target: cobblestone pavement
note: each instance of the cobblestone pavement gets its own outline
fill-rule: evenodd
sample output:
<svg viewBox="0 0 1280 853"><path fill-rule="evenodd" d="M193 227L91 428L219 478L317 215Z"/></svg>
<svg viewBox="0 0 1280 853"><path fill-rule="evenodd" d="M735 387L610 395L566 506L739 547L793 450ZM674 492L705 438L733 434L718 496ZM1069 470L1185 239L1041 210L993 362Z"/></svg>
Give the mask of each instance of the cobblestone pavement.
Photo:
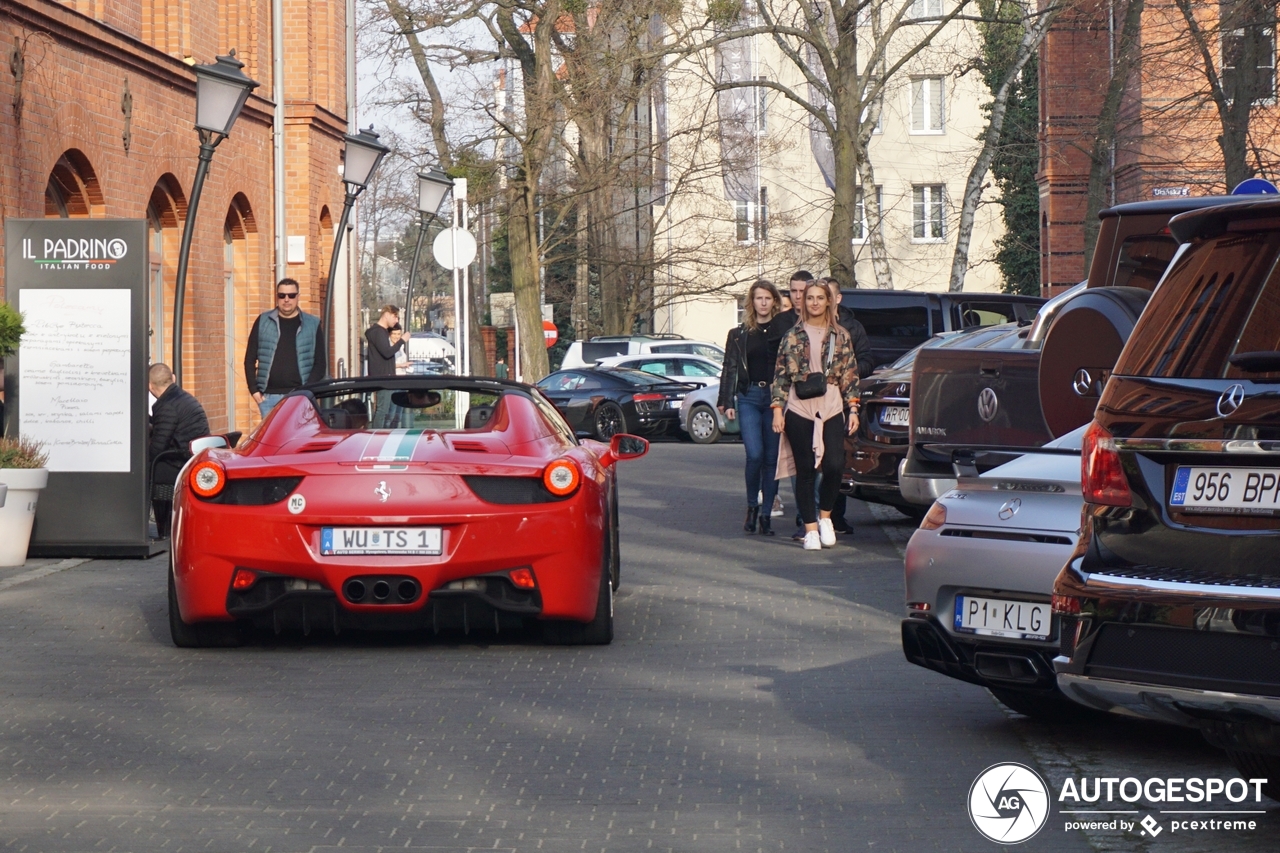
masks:
<svg viewBox="0 0 1280 853"><path fill-rule="evenodd" d="M0 849L20 851L617 851L961 851L998 849L975 833L964 808L970 785L982 769L998 761L1021 761L1054 776L1075 770L1042 762L1102 744L1110 762L1130 754L1160 768L1190 761L1233 776L1220 755L1179 731L1171 749L1147 727L1109 728L1104 734L1040 727L1005 713L981 690L907 665L900 650L901 564L889 515L877 524L864 504L849 504L858 532L828 552L802 552L785 534L768 541L741 535L741 447L661 444L622 471L623 587L617 601L617 639L609 648L554 648L520 635L267 637L239 650L182 651L170 645L165 617L165 561L95 561L41 573L59 560L0 574L0 636L7 659L0 701ZM1052 823L1022 849L1084 852L1103 843ZM1033 748L1048 738L1058 753Z"/></svg>

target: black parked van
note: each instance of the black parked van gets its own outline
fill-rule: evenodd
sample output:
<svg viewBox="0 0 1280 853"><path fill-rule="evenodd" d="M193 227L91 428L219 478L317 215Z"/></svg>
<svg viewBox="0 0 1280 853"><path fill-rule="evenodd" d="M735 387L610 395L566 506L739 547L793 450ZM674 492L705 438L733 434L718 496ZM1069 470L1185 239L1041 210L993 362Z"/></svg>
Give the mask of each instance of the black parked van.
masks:
<svg viewBox="0 0 1280 853"><path fill-rule="evenodd" d="M1078 547L1055 584L1054 609L1063 618L1060 655L1055 661L1060 689L1073 699L1091 707L1194 727L1229 753L1246 776L1270 778L1267 795L1280 799L1280 200L1206 209L1174 217L1169 228L1183 245L1127 340L1085 435L1082 462L1084 523Z"/></svg>

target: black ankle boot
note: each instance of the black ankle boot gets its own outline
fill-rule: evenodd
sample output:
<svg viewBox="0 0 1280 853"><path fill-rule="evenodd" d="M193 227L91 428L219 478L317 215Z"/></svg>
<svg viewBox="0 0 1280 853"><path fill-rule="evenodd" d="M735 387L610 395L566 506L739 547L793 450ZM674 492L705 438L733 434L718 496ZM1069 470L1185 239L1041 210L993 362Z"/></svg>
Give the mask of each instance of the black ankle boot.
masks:
<svg viewBox="0 0 1280 853"><path fill-rule="evenodd" d="M759 515L758 522L759 535L771 537L776 535L771 528L771 514L766 512Z"/></svg>
<svg viewBox="0 0 1280 853"><path fill-rule="evenodd" d="M744 532L751 534L755 533L757 519L759 512L759 507L748 507L746 517L743 528Z"/></svg>

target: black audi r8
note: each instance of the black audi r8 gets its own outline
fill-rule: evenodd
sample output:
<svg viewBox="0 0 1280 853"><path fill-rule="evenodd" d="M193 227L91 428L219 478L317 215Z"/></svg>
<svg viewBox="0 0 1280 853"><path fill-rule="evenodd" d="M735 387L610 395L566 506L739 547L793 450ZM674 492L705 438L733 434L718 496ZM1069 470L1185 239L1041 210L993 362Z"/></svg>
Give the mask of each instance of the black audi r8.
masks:
<svg viewBox="0 0 1280 853"><path fill-rule="evenodd" d="M694 389L696 385L672 382L663 377L632 369L598 367L557 371L540 380L536 385L557 408L576 432L607 441L616 434L629 432L644 435L679 434L679 412L684 396Z"/></svg>

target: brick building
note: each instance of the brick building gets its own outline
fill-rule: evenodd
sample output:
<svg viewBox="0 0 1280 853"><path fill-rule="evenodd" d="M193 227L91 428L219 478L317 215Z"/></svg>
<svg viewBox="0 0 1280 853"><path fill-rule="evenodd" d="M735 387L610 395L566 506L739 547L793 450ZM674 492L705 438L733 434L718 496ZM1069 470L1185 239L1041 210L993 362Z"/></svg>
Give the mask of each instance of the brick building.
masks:
<svg viewBox="0 0 1280 853"><path fill-rule="evenodd" d="M172 357L172 315L178 251L200 144L194 129L195 78L189 67L234 49L247 74L261 84L248 101L229 138L219 146L201 196L191 249L184 320L184 385L204 403L214 429L252 427L258 419L243 378L242 360L250 326L259 312L274 306L274 282L279 274L301 281L304 311L320 314L336 223L345 196L339 169L347 123L348 4L300 0L20 0L0 6L0 39L9 57L0 67L0 209L5 217L146 217L150 227L151 359L168 363ZM336 355L350 361L350 300L335 298ZM283 194L276 195L275 122L283 126ZM273 68L273 17L283 17L281 68ZM282 92L272 83L275 72L283 72ZM341 278L338 293L349 292Z"/></svg>
<svg viewBox="0 0 1280 853"><path fill-rule="evenodd" d="M1232 0L1193 5L1198 27L1193 32L1174 0L1145 0L1118 110L1114 143L1105 150L1103 206L1173 196L1222 194L1238 180L1256 173L1274 179L1280 160L1280 107L1277 103L1275 6ZM1046 296L1082 281L1086 273L1086 224L1091 156L1113 67L1124 69L1125 20L1129 5L1123 0L1082 0L1063 11L1044 41L1040 55L1041 156L1039 177L1041 221L1041 284ZM1215 95L1232 104L1234 91L1252 91L1246 120L1248 154L1229 171L1219 139L1225 126Z"/></svg>

